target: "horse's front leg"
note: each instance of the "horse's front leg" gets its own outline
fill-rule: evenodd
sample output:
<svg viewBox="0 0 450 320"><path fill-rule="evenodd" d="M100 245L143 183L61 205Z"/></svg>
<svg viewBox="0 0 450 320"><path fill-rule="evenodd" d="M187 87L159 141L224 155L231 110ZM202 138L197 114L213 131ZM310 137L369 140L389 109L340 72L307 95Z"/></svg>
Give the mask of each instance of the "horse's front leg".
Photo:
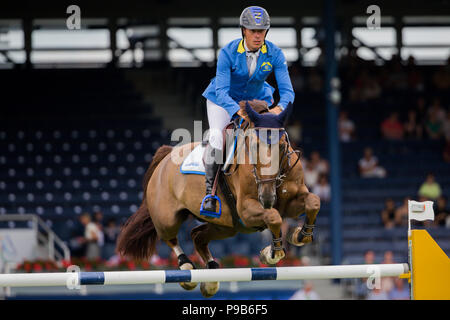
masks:
<svg viewBox="0 0 450 320"><path fill-rule="evenodd" d="M282 219L278 211L274 208L268 209L264 209L258 201L253 199L247 199L241 206L242 210L239 210L239 204L238 209L241 214L243 223L248 227L266 225L272 233L272 244L261 250L260 255L260 261L265 264L275 264L285 257L285 250L283 247L281 233Z"/></svg>
<svg viewBox="0 0 450 320"><path fill-rule="evenodd" d="M305 212L306 218L304 224L300 227L293 228L289 230L286 239L290 244L297 246L302 246L313 241L313 233L317 216L320 209L320 198L316 195L307 191L305 186L306 192L302 192L298 195L296 199L292 201L288 209L289 211L296 210L297 214Z"/></svg>
<svg viewBox="0 0 450 320"><path fill-rule="evenodd" d="M267 264L275 264L285 257L286 252L283 246L281 229L282 223L282 219L279 213L276 209L272 208L273 209L268 209L264 215L264 220L266 224L270 230L272 234L272 244L268 246L261 250L260 255L260 259L262 263Z"/></svg>

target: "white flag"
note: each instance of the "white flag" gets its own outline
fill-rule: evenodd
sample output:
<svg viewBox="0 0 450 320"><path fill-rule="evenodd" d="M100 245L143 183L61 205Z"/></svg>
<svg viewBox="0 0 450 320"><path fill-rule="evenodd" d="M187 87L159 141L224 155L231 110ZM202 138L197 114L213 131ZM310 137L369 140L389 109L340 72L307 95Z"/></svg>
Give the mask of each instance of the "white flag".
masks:
<svg viewBox="0 0 450 320"><path fill-rule="evenodd" d="M429 220L434 220L434 218L433 201L429 201L419 202L411 200L408 201L408 206L409 220L413 220L412 219L420 221Z"/></svg>

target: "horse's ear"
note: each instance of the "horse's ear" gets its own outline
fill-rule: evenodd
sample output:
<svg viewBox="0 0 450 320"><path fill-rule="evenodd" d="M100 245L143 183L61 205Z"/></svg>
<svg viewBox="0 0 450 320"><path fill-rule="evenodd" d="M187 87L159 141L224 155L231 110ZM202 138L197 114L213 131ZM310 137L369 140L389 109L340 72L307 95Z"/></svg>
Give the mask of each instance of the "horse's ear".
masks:
<svg viewBox="0 0 450 320"><path fill-rule="evenodd" d="M246 101L245 110L248 116L253 123L257 126L258 120L259 120L261 116L256 112L253 109L248 102L249 101Z"/></svg>
<svg viewBox="0 0 450 320"><path fill-rule="evenodd" d="M289 102L285 109L279 114L278 113L278 118L280 122L283 126L283 127L285 126L290 115L292 110L292 104L293 103Z"/></svg>

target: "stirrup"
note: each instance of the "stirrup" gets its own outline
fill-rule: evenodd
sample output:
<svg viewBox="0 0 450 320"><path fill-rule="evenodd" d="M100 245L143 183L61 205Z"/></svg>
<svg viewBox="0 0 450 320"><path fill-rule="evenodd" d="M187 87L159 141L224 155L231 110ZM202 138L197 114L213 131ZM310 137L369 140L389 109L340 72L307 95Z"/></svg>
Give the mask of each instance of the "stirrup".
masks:
<svg viewBox="0 0 450 320"><path fill-rule="evenodd" d="M200 209L200 215L201 215L213 218L220 218L222 209L221 202L220 198L218 196L209 194L203 198ZM215 212L205 210L204 208L204 204L205 200L210 199L208 198L213 198L217 200L219 204L219 212Z"/></svg>

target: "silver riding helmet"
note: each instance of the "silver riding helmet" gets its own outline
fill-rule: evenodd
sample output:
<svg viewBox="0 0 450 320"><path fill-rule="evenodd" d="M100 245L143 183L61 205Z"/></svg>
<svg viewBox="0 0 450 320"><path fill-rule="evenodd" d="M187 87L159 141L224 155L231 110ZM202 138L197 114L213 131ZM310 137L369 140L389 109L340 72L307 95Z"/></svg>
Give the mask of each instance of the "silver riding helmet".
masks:
<svg viewBox="0 0 450 320"><path fill-rule="evenodd" d="M261 7L257 6L252 6L244 9L240 17L240 27L248 29L259 29L268 30L270 27L270 19L269 15L265 9Z"/></svg>

